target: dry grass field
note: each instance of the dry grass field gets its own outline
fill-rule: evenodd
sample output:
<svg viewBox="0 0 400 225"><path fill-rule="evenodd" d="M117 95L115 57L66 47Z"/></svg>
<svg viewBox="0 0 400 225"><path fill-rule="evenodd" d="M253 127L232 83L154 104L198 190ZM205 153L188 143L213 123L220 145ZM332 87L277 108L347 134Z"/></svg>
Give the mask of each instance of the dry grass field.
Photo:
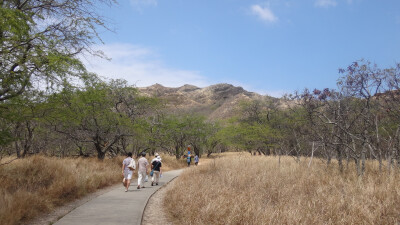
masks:
<svg viewBox="0 0 400 225"><path fill-rule="evenodd" d="M100 188L121 182L122 181L121 168L123 157L119 157L112 159L107 159L100 161L95 158L53 158L42 156L35 156L21 159L0 167L0 225L13 225L28 221L43 213L49 212L58 206L81 197L88 193L93 192ZM178 161L172 156L162 155L164 166L164 171L181 168L186 165L184 160Z"/></svg>
<svg viewBox="0 0 400 225"><path fill-rule="evenodd" d="M183 173L174 183L174 187L167 193L163 204L173 224L336 224L398 224L400 220L400 178L399 174L388 175L384 173L380 174L376 163L368 162L366 174L362 179L357 176L354 170L354 165L350 164L344 174L340 174L336 167L327 168L326 164L314 159L312 166L308 168L308 160L303 158L301 163L296 163L293 158L287 157L281 159L281 165L278 164L278 158L261 156L250 156L246 153L218 158L205 165L191 168Z"/></svg>

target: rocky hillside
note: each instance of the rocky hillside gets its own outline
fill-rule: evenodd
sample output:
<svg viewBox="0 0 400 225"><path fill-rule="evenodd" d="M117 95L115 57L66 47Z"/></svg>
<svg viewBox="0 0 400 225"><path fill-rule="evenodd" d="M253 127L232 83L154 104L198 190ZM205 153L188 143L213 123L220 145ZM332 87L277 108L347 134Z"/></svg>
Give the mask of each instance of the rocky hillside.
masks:
<svg viewBox="0 0 400 225"><path fill-rule="evenodd" d="M238 103L243 100L260 99L258 100L267 99L274 99L271 97L262 95L244 90L242 87L237 87L230 84L218 84L203 88L201 88L191 85L186 85L176 88L165 87L159 84L156 84L151 86L138 89L144 94L150 96L155 96L165 100L169 109L174 112L182 112L197 113L205 115L211 120L225 118L232 116Z"/></svg>

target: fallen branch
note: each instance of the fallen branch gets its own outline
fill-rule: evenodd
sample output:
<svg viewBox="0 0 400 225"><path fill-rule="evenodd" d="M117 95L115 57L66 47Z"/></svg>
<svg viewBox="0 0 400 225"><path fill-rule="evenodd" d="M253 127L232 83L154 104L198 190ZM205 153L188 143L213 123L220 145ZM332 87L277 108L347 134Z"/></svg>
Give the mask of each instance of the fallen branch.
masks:
<svg viewBox="0 0 400 225"><path fill-rule="evenodd" d="M16 159L13 159L5 163L0 164L0 166L2 166L8 164L9 164L14 161L18 159L19 158L14 158Z"/></svg>

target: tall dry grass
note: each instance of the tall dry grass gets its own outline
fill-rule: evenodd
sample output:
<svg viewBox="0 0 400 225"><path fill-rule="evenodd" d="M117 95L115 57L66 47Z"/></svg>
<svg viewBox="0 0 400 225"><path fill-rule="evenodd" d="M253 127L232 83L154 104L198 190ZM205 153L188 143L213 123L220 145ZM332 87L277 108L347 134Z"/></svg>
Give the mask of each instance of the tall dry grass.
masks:
<svg viewBox="0 0 400 225"><path fill-rule="evenodd" d="M389 175L379 173L377 163L368 162L366 175L361 179L356 174L353 167L341 175L336 168L329 168L316 160L310 168L307 167L308 160L297 164L292 158L282 158L280 166L277 158L248 156L241 155L234 157L227 157L217 159L204 166L193 167L183 173L176 181L172 190L167 193L163 204L174 224L398 224L400 220L400 176L396 174Z"/></svg>
<svg viewBox="0 0 400 225"><path fill-rule="evenodd" d="M187 166L186 159L176 159L176 157L172 155L164 154L160 154L160 155L162 159L162 171L167 171L179 169L183 168ZM150 162L152 158L153 157L148 157L148 161Z"/></svg>
<svg viewBox="0 0 400 225"><path fill-rule="evenodd" d="M121 168L124 157L119 157L112 159L107 159L100 161L95 158L53 158L42 156L34 156L24 159L20 159L6 165L0 166L0 225L11 225L25 223L30 220L43 213L50 212L58 206L79 198L100 188L122 182ZM172 156L166 155L162 155L163 161L163 171L181 168L186 165L185 160L177 160ZM134 179L138 174L134 173Z"/></svg>
<svg viewBox="0 0 400 225"><path fill-rule="evenodd" d="M21 159L0 167L0 224L17 224L21 222L28 221L41 213L48 212L58 206L101 188L121 181L121 158L110 159L102 161L93 158L89 159L63 159L40 156L34 156L25 159Z"/></svg>

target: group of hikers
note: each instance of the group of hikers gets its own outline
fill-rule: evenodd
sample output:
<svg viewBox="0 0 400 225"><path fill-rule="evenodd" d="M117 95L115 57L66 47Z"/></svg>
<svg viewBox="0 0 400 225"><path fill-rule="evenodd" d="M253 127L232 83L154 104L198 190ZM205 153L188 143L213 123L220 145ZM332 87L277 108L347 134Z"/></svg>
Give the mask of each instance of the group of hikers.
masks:
<svg viewBox="0 0 400 225"><path fill-rule="evenodd" d="M187 156L187 161L188 167L190 167L191 161L191 152L189 148ZM194 158L195 164L197 166L199 162L199 158L197 154L196 154Z"/></svg>
<svg viewBox="0 0 400 225"><path fill-rule="evenodd" d="M150 174L151 178L151 186L158 185L159 180L162 175L162 171L161 169L162 165L162 161L161 156L156 152L153 158L150 163L148 161L145 157L146 157L146 153L142 151L136 167L136 161L132 158L132 154L130 151L127 155L127 158L124 159L122 163L122 174L124 178L122 182L125 188L125 192L127 192L129 188L133 174L133 172L137 167L138 175L138 182L137 189L145 188L144 184L146 180L148 172L149 165L150 165L151 170ZM187 156L187 162L189 168L192 156L189 148ZM195 164L197 166L199 162L199 158L197 153L194 158Z"/></svg>
<svg viewBox="0 0 400 225"><path fill-rule="evenodd" d="M147 153L143 152L139 155L142 156L138 160L137 166L138 176L138 182L137 189L145 188L144 184L146 180L148 169L151 164L151 170L150 174L151 178L151 186L158 185L159 179L162 174L162 169L161 171L162 163L162 159L158 153L155 154L155 158L151 160L150 164L145 157ZM125 192L127 192L129 188L134 170L136 170L136 161L132 158L132 154L130 151L127 155L127 158L124 159L122 165L122 173L124 177L122 182L125 188Z"/></svg>

